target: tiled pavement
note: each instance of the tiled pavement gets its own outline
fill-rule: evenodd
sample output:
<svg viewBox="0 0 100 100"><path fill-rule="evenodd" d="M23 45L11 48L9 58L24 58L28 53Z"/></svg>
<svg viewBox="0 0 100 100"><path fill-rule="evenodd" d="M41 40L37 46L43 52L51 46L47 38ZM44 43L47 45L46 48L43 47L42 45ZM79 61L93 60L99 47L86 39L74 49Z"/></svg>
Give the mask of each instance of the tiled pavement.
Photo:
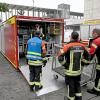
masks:
<svg viewBox="0 0 100 100"><path fill-rule="evenodd" d="M20 72L14 69L10 63L0 54L0 100L64 100L64 96L68 93L66 93L66 88L63 88L59 90L45 95L40 97L36 97L33 92L30 92L29 87L29 86L24 78ZM96 97L94 96L96 95L92 95L86 92L87 87L92 87L89 85L87 86L82 87L83 99L84 100L100 100L100 96Z"/></svg>

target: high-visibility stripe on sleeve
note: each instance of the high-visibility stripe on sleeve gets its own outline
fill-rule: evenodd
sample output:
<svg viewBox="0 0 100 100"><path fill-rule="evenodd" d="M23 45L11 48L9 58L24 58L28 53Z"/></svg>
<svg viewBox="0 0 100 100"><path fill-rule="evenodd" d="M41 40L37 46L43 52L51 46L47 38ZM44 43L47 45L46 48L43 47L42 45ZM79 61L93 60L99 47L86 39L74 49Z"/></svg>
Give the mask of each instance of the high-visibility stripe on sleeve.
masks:
<svg viewBox="0 0 100 100"><path fill-rule="evenodd" d="M97 48L97 45L93 43L92 42L92 46L95 48Z"/></svg>
<svg viewBox="0 0 100 100"><path fill-rule="evenodd" d="M85 63L89 63L91 62L87 60L82 58L82 61Z"/></svg>

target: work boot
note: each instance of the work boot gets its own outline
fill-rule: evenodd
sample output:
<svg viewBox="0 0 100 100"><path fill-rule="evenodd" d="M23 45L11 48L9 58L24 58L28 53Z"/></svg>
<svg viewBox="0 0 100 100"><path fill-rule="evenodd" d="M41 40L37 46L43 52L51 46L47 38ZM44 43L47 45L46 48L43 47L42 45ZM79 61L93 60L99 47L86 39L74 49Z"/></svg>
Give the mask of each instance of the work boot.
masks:
<svg viewBox="0 0 100 100"><path fill-rule="evenodd" d="M75 96L75 100L82 100L82 96L79 97Z"/></svg>
<svg viewBox="0 0 100 100"><path fill-rule="evenodd" d="M34 91L33 87L35 86L31 85L30 86L30 91Z"/></svg>
<svg viewBox="0 0 100 100"><path fill-rule="evenodd" d="M100 95L100 92L96 91L93 87L93 89L87 89L87 92L93 94L98 95L96 96Z"/></svg>
<svg viewBox="0 0 100 100"><path fill-rule="evenodd" d="M38 91L43 88L42 84L41 86L39 86L35 85L35 91Z"/></svg>
<svg viewBox="0 0 100 100"><path fill-rule="evenodd" d="M70 100L66 97L68 96L64 96L64 100Z"/></svg>

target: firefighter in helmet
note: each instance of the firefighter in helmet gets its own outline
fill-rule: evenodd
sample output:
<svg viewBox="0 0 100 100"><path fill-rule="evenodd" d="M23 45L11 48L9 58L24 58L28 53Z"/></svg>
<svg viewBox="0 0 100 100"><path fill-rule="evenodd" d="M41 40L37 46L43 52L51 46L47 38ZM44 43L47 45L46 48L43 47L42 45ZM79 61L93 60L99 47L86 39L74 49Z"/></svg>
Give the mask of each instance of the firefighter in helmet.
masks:
<svg viewBox="0 0 100 100"><path fill-rule="evenodd" d="M91 56L91 61L95 55L96 57L96 75L95 84L93 88L94 89L88 89L87 92L98 95L100 95L100 29L95 28L95 30L94 28L92 32L93 40L91 43L90 50L89 52Z"/></svg>
<svg viewBox="0 0 100 100"><path fill-rule="evenodd" d="M81 75L81 61L84 61L86 64L86 60L88 64L89 56L89 54L85 48L85 46L84 45L80 43L78 39L79 35L77 32L72 32L71 35L71 39L69 43L65 45L64 46L59 52L58 55L58 59L60 62L61 63L62 63L65 68L65 82L68 88L68 95L64 97L64 100L82 100L82 96L80 83ZM64 57L66 58L63 58Z"/></svg>
<svg viewBox="0 0 100 100"><path fill-rule="evenodd" d="M33 38L29 39L27 43L27 57L30 73L30 79L29 86L30 84L30 89L32 92L35 88L35 91L37 91L43 87L40 80L40 75L42 71L43 59L44 56L45 58L46 52L45 43L41 40L40 36L40 32L38 31L36 31Z"/></svg>

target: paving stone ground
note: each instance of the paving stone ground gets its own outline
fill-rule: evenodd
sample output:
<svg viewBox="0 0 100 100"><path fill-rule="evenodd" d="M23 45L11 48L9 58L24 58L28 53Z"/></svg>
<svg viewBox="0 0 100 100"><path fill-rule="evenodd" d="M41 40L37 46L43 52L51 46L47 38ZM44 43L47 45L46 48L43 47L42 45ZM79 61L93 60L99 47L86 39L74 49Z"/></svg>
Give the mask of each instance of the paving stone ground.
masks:
<svg viewBox="0 0 100 100"><path fill-rule="evenodd" d="M0 54L0 100L64 100L64 96L68 93L66 93L66 88L63 88L59 90L45 95L40 97L36 97L34 93L32 92L30 92L28 83L27 83L25 79L21 73L22 72L18 71L14 68L12 66L5 58L4 56ZM82 87L83 99L84 100L88 100L89 98L93 98L89 100L100 100L100 96L96 97L95 96L95 95L88 94L86 91L87 87Z"/></svg>

